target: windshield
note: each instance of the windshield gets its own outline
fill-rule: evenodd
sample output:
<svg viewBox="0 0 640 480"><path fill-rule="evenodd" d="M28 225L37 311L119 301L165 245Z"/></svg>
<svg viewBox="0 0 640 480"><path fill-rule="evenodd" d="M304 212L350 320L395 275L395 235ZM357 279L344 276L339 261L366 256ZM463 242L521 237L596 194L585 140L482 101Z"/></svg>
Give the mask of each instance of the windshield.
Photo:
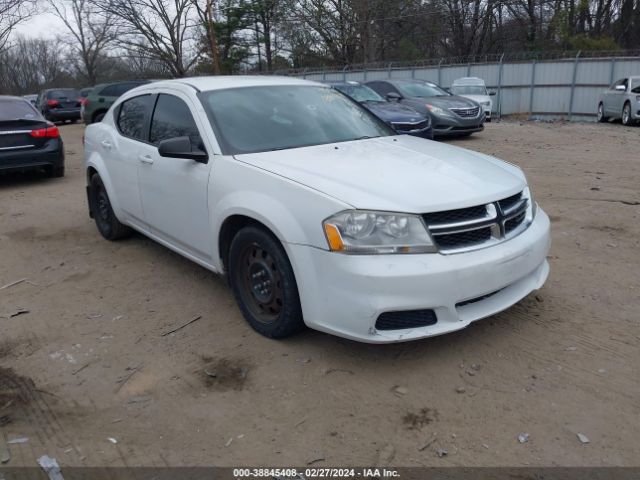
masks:
<svg viewBox="0 0 640 480"><path fill-rule="evenodd" d="M417 83L399 83L395 85L404 97L424 97L443 96L447 96L450 94L434 84L415 82Z"/></svg>
<svg viewBox="0 0 640 480"><path fill-rule="evenodd" d="M0 121L25 119L28 120L35 120L39 119L39 113L33 108L29 102L21 100L5 100L0 102Z"/></svg>
<svg viewBox="0 0 640 480"><path fill-rule="evenodd" d="M259 86L209 91L198 94L215 129L224 154L230 155L261 152L348 141L365 138L394 135L393 131L366 110L331 88L312 86Z"/></svg>
<svg viewBox="0 0 640 480"><path fill-rule="evenodd" d="M455 85L451 87L451 93L455 95L479 95L486 96L487 92L486 87L478 85Z"/></svg>
<svg viewBox="0 0 640 480"><path fill-rule="evenodd" d="M362 85L345 85L341 84L335 86L336 89L347 95L356 101L361 102L365 102L369 101L374 102L385 102L387 101L377 93L370 88L366 86Z"/></svg>
<svg viewBox="0 0 640 480"><path fill-rule="evenodd" d="M632 79L631 88L631 92L636 94L640 93L640 78L636 78L638 79Z"/></svg>

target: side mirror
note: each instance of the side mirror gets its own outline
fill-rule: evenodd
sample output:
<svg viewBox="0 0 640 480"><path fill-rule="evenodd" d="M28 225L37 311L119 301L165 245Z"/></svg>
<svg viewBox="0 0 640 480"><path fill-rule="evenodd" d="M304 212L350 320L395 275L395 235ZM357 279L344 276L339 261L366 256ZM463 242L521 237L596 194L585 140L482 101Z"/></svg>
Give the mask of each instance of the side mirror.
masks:
<svg viewBox="0 0 640 480"><path fill-rule="evenodd" d="M388 94L387 92L386 99L389 101L396 101L396 102L402 99L402 96L399 94L395 92L389 92Z"/></svg>
<svg viewBox="0 0 640 480"><path fill-rule="evenodd" d="M181 136L168 139L161 141L158 146L158 151L160 156L163 157L187 159L193 160L199 163L208 163L208 156L206 152L198 149L193 149L191 141L188 136Z"/></svg>
<svg viewBox="0 0 640 480"><path fill-rule="evenodd" d="M490 96L494 96L498 93L495 91L491 90L490 92L489 90L489 94Z"/></svg>
<svg viewBox="0 0 640 480"><path fill-rule="evenodd" d="M622 85L616 85L615 88L616 91L620 91L625 92L626 90L626 86Z"/></svg>

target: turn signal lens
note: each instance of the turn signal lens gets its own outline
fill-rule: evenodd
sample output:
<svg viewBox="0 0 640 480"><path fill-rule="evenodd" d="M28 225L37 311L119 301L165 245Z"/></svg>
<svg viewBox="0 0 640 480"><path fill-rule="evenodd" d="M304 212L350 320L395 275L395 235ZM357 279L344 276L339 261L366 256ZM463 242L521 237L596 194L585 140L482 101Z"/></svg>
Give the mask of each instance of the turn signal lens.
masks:
<svg viewBox="0 0 640 480"><path fill-rule="evenodd" d="M342 238L338 229L335 225L329 224L325 224L324 227L326 237L331 251L344 251L344 244Z"/></svg>

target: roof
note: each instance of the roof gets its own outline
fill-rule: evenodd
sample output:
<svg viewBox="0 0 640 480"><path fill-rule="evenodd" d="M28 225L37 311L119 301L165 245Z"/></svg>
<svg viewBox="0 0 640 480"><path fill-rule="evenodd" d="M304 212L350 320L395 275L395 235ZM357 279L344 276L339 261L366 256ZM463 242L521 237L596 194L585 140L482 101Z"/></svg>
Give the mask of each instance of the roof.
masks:
<svg viewBox="0 0 640 480"><path fill-rule="evenodd" d="M28 102L25 98L17 96L4 95L0 95L0 101L21 101Z"/></svg>
<svg viewBox="0 0 640 480"><path fill-rule="evenodd" d="M161 81L155 83L154 86L160 86L173 84L177 83L190 85L199 90L205 91L232 88L261 86L312 85L321 85L318 83L291 77L277 76L262 76L257 75L253 76L212 76L192 77Z"/></svg>

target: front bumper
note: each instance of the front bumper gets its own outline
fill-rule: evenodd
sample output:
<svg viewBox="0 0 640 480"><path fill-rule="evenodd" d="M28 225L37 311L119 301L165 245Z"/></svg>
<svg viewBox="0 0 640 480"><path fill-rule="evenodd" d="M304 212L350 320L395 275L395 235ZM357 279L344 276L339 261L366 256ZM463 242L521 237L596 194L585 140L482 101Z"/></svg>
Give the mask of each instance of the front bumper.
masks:
<svg viewBox="0 0 640 480"><path fill-rule="evenodd" d="M438 254L349 256L301 245L288 245L290 255L297 277L305 323L312 328L355 340L371 343L387 343L405 341L438 335L461 329L473 322L506 309L543 285L549 272L546 256L550 245L550 223L546 214L539 208L535 220L523 233L501 244L475 251L446 255ZM380 331L374 328L379 315L385 312L413 310L434 309L438 322L430 326L409 329ZM463 306L455 305L468 300L478 298L497 291L489 297Z"/></svg>
<svg viewBox="0 0 640 480"><path fill-rule="evenodd" d="M453 136L476 132L482 131L484 128L485 114L481 109L481 113L477 116L473 118L463 118L452 115L450 116L432 116L432 123L433 133L435 137L446 136Z"/></svg>
<svg viewBox="0 0 640 480"><path fill-rule="evenodd" d="M57 139L56 141L50 141L46 147L37 149L13 150L0 151L0 171L11 170L28 170L34 168L43 167L58 168L64 166L64 152L62 140Z"/></svg>
<svg viewBox="0 0 640 480"><path fill-rule="evenodd" d="M409 135L427 139L433 139L433 132L432 127L430 124L428 127L421 130L407 131L395 131L399 134L407 134Z"/></svg>

